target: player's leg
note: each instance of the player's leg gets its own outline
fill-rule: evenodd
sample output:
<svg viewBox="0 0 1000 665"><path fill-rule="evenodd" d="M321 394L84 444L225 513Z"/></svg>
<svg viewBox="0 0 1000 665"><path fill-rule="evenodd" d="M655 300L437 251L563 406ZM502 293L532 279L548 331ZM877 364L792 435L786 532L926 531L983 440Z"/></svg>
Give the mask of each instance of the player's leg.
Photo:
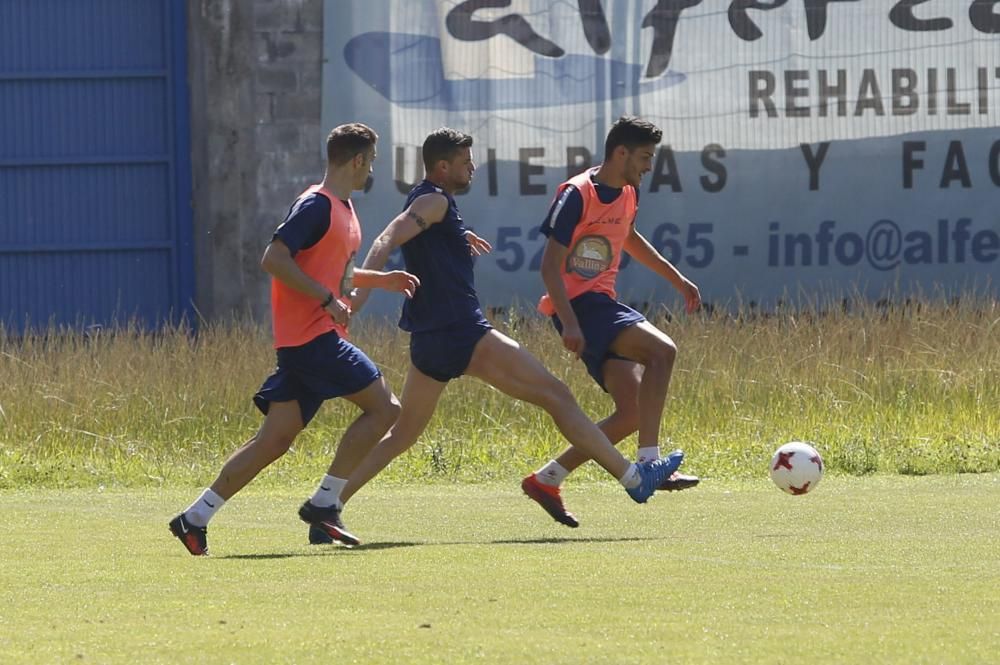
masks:
<svg viewBox="0 0 1000 665"><path fill-rule="evenodd" d="M618 334L610 345L612 353L634 359L644 367L638 387L638 461L657 459L660 455L659 442L660 426L677 350L672 339L647 321L641 321ZM699 477L675 472L658 486L658 490L675 491L687 489L699 485Z"/></svg>
<svg viewBox="0 0 1000 665"><path fill-rule="evenodd" d="M636 431L638 427L639 417L639 388L643 373L643 366L625 359L613 358L606 360L603 366L604 385L612 399L615 409L610 415L597 424L611 442L616 445ZM571 472L589 460L577 449L570 447L555 460L562 467Z"/></svg>
<svg viewBox="0 0 1000 665"><path fill-rule="evenodd" d="M169 523L170 529L193 555L207 555L207 524L223 504L244 487L266 467L285 453L304 426L299 403L295 401L270 402L263 424L258 432L236 451L227 460L214 483L186 510Z"/></svg>
<svg viewBox="0 0 1000 665"><path fill-rule="evenodd" d="M591 292L582 294L570 302L579 323L586 343L580 357L587 369L588 374L611 396L615 404L615 411L597 425L612 443L616 444L636 430L638 415L638 391L643 371L642 367L629 358L615 354L611 348L613 341L626 330L645 320L642 314L602 293ZM548 471L563 476L587 460L583 450L570 450L565 456L551 462ZM559 316L553 316L552 322L559 333L563 330ZM548 478L552 482L559 482L561 478ZM566 462L567 468L556 462Z"/></svg>
<svg viewBox="0 0 1000 665"><path fill-rule="evenodd" d="M639 391L644 372L643 366L625 359L611 358L604 362L603 370L604 386L615 403L615 412L597 424L615 446L638 429L639 417ZM566 476L589 459L574 447L569 447L559 456L533 474L538 482L558 488ZM675 472L659 486L658 490L677 491L692 488L699 484L700 480L697 476ZM640 445L635 460L640 463L658 459L661 453L658 445Z"/></svg>
<svg viewBox="0 0 1000 665"><path fill-rule="evenodd" d="M341 493L341 499L345 503L394 459L410 448L422 434L433 415L440 397L448 383L433 379L411 365L408 371L401 397L401 409L398 417L388 432L354 469Z"/></svg>
<svg viewBox="0 0 1000 665"><path fill-rule="evenodd" d="M541 407L548 412L561 432L574 446L578 446L588 453L606 470L617 478L621 478L629 468L629 463L610 443L607 439L580 409L568 388L548 371L539 361L516 342L492 329L477 344L466 373L482 380L515 398Z"/></svg>
<svg viewBox="0 0 1000 665"><path fill-rule="evenodd" d="M540 362L513 340L492 329L477 344L466 373L481 379L513 397L539 406L548 412L557 426L570 443L581 448L625 486L634 500L644 503L662 480L676 469L679 460L653 464L646 468L637 467L624 458L597 427L581 410L567 387L544 368Z"/></svg>
<svg viewBox="0 0 1000 665"><path fill-rule="evenodd" d="M343 397L358 406L362 412L343 433L333 460L327 472L312 497L301 506L299 512L299 518L310 524L309 540L313 543L329 542L333 540L349 545L357 545L361 541L347 529L340 516L343 506L341 495L348 478L366 454L370 452L395 421L400 411L399 402L389 389L384 377L378 376L375 380L358 392Z"/></svg>
<svg viewBox="0 0 1000 665"><path fill-rule="evenodd" d="M612 414L596 424L612 444L616 445L636 430L638 421L638 388L641 377L642 367L630 361L621 359L608 359L604 365L604 385L614 402L616 408ZM526 495L537 502L556 521L575 528L579 523L575 516L566 509L562 500L560 486L570 472L590 459L584 452L570 445L559 457L551 460L534 473L524 478L521 486Z"/></svg>
<svg viewBox="0 0 1000 665"><path fill-rule="evenodd" d="M447 334L437 331L430 333L411 333L410 344L411 365L403 388L401 412L393 427L359 463L340 491L340 501L345 502L392 461L415 443L424 430L434 411L441 393L450 379L460 375L460 368L450 367L461 354L459 340L451 340ZM320 544L331 542L328 532L310 528L309 543Z"/></svg>
<svg viewBox="0 0 1000 665"><path fill-rule="evenodd" d="M383 376L379 378L360 392L346 396L345 399L357 405L362 412L344 431L328 471L328 475L345 479L349 477L361 461L377 444L396 421L401 411L399 400L392 393ZM341 503L338 495L334 503Z"/></svg>
<svg viewBox="0 0 1000 665"><path fill-rule="evenodd" d="M643 366L644 370L639 386L638 401L639 416L638 427L638 437L639 447L658 447L660 426L677 350L672 339L647 321L642 321L620 332L613 341L610 348L613 353L634 360Z"/></svg>
<svg viewBox="0 0 1000 665"><path fill-rule="evenodd" d="M304 427L299 405L297 401L271 403L260 430L228 459L215 482L210 486L214 492L227 501L269 465L287 452L295 438Z"/></svg>

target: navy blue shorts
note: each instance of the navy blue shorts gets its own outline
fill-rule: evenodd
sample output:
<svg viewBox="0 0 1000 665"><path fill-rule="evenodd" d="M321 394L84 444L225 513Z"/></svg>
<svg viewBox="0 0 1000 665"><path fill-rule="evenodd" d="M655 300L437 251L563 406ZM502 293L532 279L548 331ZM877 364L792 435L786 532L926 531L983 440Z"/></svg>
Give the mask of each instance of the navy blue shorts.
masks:
<svg viewBox="0 0 1000 665"><path fill-rule="evenodd" d="M334 330L319 336L303 345L295 347L284 347L277 349L277 369L265 381L253 398L255 405L266 415L271 402L282 402L295 400L299 403L303 424L308 424L315 415L323 401L360 392L382 375L374 364L361 350L342 338Z"/></svg>
<svg viewBox="0 0 1000 665"><path fill-rule="evenodd" d="M440 382L445 382L463 375L471 360L476 345L492 328L486 318L477 320L465 321L435 330L411 333L410 340L410 356L412 364L424 374Z"/></svg>
<svg viewBox="0 0 1000 665"><path fill-rule="evenodd" d="M630 360L610 351L610 347L618 335L624 330L646 320L642 314L602 293L594 292L587 292L572 299L570 303L579 323L585 342L585 347L581 357L590 375L606 392L603 377L603 363L609 359ZM552 321L557 330L562 334L562 324L557 315L552 315Z"/></svg>

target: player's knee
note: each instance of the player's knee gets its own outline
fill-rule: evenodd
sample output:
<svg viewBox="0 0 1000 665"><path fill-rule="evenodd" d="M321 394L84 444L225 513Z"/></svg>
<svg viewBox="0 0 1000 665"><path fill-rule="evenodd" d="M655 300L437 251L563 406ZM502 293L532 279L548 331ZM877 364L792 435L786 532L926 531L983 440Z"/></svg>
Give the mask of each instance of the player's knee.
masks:
<svg viewBox="0 0 1000 665"><path fill-rule="evenodd" d="M675 344L672 340L667 340L657 344L650 352L648 360L647 367L669 372L673 368L677 355L677 348Z"/></svg>
<svg viewBox="0 0 1000 665"><path fill-rule="evenodd" d="M543 392L543 403L541 404L549 413L565 410L576 406L576 401L568 387L561 381L552 376Z"/></svg>
<svg viewBox="0 0 1000 665"><path fill-rule="evenodd" d="M387 431L399 418L401 411L401 404L398 399L393 395L390 399L386 408L385 417L387 425L386 427Z"/></svg>
<svg viewBox="0 0 1000 665"><path fill-rule="evenodd" d="M382 428L383 432L388 431L397 420L401 411L401 405L398 399L395 395L389 394L379 405L372 415L376 418Z"/></svg>
<svg viewBox="0 0 1000 665"><path fill-rule="evenodd" d="M293 434L273 434L266 437L258 437L257 441L257 445L262 448L267 456L273 461L284 455L290 448L295 438Z"/></svg>

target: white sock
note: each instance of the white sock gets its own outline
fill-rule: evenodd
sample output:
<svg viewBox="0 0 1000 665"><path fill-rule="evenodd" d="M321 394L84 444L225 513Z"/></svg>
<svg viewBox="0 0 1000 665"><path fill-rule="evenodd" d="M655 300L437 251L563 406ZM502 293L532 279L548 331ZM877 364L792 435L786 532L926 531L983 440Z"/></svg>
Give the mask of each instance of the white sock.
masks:
<svg viewBox="0 0 1000 665"><path fill-rule="evenodd" d="M565 479L570 472L555 460L551 460L534 474L537 480L541 483L545 485L558 487Z"/></svg>
<svg viewBox="0 0 1000 665"><path fill-rule="evenodd" d="M637 453L637 463L643 463L657 460L660 456L658 444L651 446L639 447Z"/></svg>
<svg viewBox="0 0 1000 665"><path fill-rule="evenodd" d="M195 526L204 528L220 508L225 504L225 500L217 494L212 489L205 489L196 501L188 508L184 512L185 519L191 524Z"/></svg>
<svg viewBox="0 0 1000 665"><path fill-rule="evenodd" d="M627 489L631 489L639 486L641 482L641 477L639 472L638 465L633 463L619 480L623 487Z"/></svg>
<svg viewBox="0 0 1000 665"><path fill-rule="evenodd" d="M339 508L343 507L340 497L340 493L347 483L347 479L338 478L330 475L325 475L316 492L309 501L317 507L323 508L335 505Z"/></svg>

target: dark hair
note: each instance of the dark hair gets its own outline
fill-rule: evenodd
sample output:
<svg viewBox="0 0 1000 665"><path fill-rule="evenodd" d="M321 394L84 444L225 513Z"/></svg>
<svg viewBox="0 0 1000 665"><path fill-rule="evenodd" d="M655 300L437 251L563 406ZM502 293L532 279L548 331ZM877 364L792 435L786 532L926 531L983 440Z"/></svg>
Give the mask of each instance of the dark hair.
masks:
<svg viewBox="0 0 1000 665"><path fill-rule="evenodd" d="M605 144L605 160L610 159L615 149L619 146L623 146L630 151L639 146L660 143L662 136L662 131L653 124L634 116L622 116L613 125L607 136Z"/></svg>
<svg viewBox="0 0 1000 665"><path fill-rule="evenodd" d="M377 142L378 137L374 130L361 123L348 123L336 127L329 133L326 143L327 158L330 163L336 165L342 165L349 161L359 154L367 152Z"/></svg>
<svg viewBox="0 0 1000 665"><path fill-rule="evenodd" d="M473 146L473 137L457 130L446 127L442 127L428 134L422 146L422 155L425 167L430 172L438 161L452 159L457 151L462 148L467 148Z"/></svg>

